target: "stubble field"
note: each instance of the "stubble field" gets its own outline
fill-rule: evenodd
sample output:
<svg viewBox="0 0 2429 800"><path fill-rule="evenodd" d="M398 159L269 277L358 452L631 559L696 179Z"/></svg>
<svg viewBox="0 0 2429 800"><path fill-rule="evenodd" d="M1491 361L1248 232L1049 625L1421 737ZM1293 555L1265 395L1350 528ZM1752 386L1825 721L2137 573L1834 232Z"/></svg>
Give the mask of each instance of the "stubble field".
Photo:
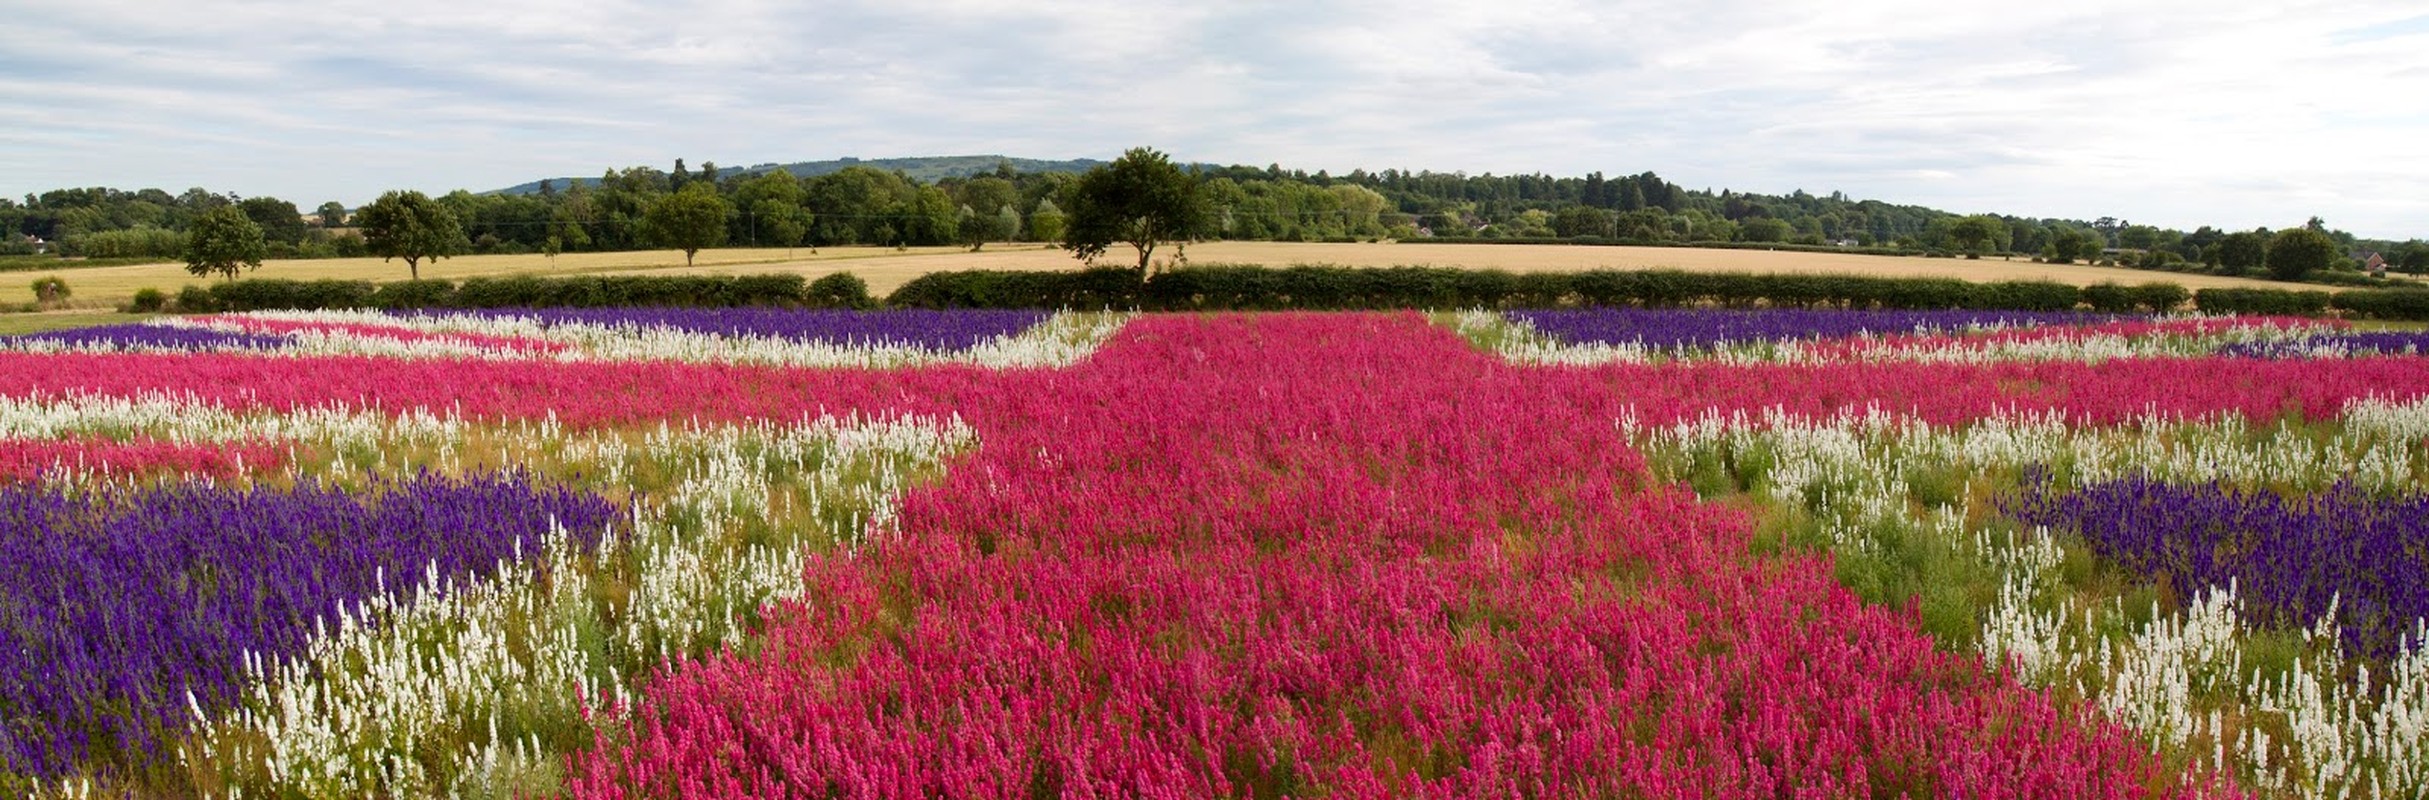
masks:
<svg viewBox="0 0 2429 800"><path fill-rule="evenodd" d="M2286 284L2247 279L1993 259L1978 261L1843 254L1681 248L1375 243L1208 242L1185 249L1191 262L1284 266L1322 263L1366 268L1411 265L1501 269L1516 272L1566 272L1608 268L1773 273L1832 273L1900 277L1951 277L1982 281L2052 280L2071 284L2173 282L2194 289L2221 287L2282 287ZM628 252L454 257L421 266L422 277L452 279L520 274L555 275L671 273L724 274L794 273L813 278L842 270L858 275L879 296L929 272L970 269L1063 270L1079 265L1065 252L1042 244L992 245L976 254L957 247L896 249L873 247L715 249L700 252L689 268L677 250ZM66 280L74 292L71 305L82 308L116 308L146 286L173 293L181 286L206 282L187 273L181 263L163 263L18 273L0 285L0 303L32 302L31 281L53 275ZM269 262L246 277L394 281L408 276L403 262L359 258ZM1121 264L1129 251L1117 248L1104 263ZM1169 247L1156 253L1159 262L1174 257Z"/></svg>

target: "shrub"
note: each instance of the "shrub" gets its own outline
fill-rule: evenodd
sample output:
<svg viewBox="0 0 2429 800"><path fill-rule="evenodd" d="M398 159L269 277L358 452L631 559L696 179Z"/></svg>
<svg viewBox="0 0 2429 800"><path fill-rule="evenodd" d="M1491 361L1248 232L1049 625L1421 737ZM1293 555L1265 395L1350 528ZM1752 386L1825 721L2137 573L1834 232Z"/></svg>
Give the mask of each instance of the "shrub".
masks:
<svg viewBox="0 0 2429 800"><path fill-rule="evenodd" d="M2324 314L2329 304L2330 297L2326 292L2264 289L2237 289L2218 288L2201 290L2194 295L2195 306L2202 312L2212 314L2247 314L2293 316L2316 316Z"/></svg>
<svg viewBox="0 0 2429 800"><path fill-rule="evenodd" d="M213 313L221 310L212 293L199 286L187 285L181 289L176 298L176 310L183 313Z"/></svg>
<svg viewBox="0 0 2429 800"><path fill-rule="evenodd" d="M36 305L43 307L50 307L63 302L71 296L72 292L63 278L56 276L48 276L34 280L31 284L31 288L36 298Z"/></svg>
<svg viewBox="0 0 2429 800"><path fill-rule="evenodd" d="M454 306L455 285L447 280L426 279L394 282L379 285L368 301L371 306L386 309L445 308Z"/></svg>
<svg viewBox="0 0 2429 800"><path fill-rule="evenodd" d="M2093 310L2106 313L2127 313L2135 309L2136 295L2134 291L2124 286L2109 281L2082 288L2081 295L2084 303Z"/></svg>
<svg viewBox="0 0 2429 800"><path fill-rule="evenodd" d="M2191 297L2191 293L2184 287L2177 284L2161 282L2148 282L2133 288L2136 306L2154 313L2167 313L2180 309Z"/></svg>
<svg viewBox="0 0 2429 800"><path fill-rule="evenodd" d="M2399 320L2429 320L2429 290L2415 289L2393 289L2389 290L2359 290L2339 292L2330 297L2331 305L2352 317Z"/></svg>
<svg viewBox="0 0 2429 800"><path fill-rule="evenodd" d="M814 308L853 309L867 309L875 307L875 300L870 296L866 282L858 277L847 272L836 272L810 282L802 296L803 303Z"/></svg>
<svg viewBox="0 0 2429 800"><path fill-rule="evenodd" d="M144 287L135 292L125 310L131 313L150 313L162 311L167 306L168 296L158 288Z"/></svg>

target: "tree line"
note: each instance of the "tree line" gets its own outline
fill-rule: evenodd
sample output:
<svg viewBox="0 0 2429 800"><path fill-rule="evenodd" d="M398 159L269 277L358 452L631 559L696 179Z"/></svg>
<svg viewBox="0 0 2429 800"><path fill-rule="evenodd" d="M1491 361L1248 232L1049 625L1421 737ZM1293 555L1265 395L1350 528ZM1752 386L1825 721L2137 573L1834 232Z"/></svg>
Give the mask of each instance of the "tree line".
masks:
<svg viewBox="0 0 2429 800"><path fill-rule="evenodd" d="M678 158L669 171L646 166L606 170L597 181L542 182L536 192L516 194L445 193L416 208L442 238L407 258L380 244L357 210L331 200L304 214L291 201L190 189L176 196L158 189L65 188L0 202L0 252L29 252L38 238L49 252L75 256L176 258L187 254L189 233L217 209L230 209L261 230L263 258L388 255L409 261L462 253L545 253L729 246L980 246L1005 241L1061 242L1070 223L1071 192L1083 176L1061 172L1021 172L1004 163L990 173L922 182L899 172L856 165L813 178L760 169L689 168ZM1182 167L1203 210L1175 239L1330 241L1383 239L1562 240L1663 244L1732 243L1872 247L1953 255L2017 254L2054 261L2099 261L2144 268L2287 276L2340 268L2357 253L2375 250L2396 271L2429 272L2429 243L2362 240L2318 222L2281 231L2171 230L2105 217L2089 221L1955 214L1924 207L1797 191L1780 195L1689 189L1650 173L1618 176L1480 175L1399 170L1308 173L1274 166Z"/></svg>

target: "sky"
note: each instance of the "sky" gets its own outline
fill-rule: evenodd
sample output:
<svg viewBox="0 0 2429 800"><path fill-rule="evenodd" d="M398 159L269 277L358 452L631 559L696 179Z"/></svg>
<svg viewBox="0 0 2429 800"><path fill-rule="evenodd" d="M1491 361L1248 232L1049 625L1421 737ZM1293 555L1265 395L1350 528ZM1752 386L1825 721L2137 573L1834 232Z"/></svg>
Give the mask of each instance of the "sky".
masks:
<svg viewBox="0 0 2429 800"><path fill-rule="evenodd" d="M1109 159L1142 144L1184 161L1332 170L1658 175L1691 188L1848 195L1955 211L2233 229L2297 226L2313 215L2366 238L2429 238L2429 7L2418 0L2247 3L2212 0L1835 0L1831 2L1204 2L1200 0L892 0L825 2L559 0L269 3L0 0L0 197L74 186L189 188L354 207L390 189L487 191L543 177L596 176L608 168L948 155Z"/></svg>

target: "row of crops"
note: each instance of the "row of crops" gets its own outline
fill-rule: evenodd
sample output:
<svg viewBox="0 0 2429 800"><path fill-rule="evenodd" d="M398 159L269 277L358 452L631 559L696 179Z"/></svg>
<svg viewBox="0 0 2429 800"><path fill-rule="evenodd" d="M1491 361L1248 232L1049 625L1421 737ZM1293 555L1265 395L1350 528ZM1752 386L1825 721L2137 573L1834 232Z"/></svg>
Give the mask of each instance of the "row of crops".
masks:
<svg viewBox="0 0 2429 800"><path fill-rule="evenodd" d="M2357 331L2327 320L2055 313L1587 310L1402 314L1133 315L987 311L487 309L455 312L263 312L185 317L0 339L0 791L65 796L1515 796L2413 797L2429 788L2429 333Z"/></svg>

